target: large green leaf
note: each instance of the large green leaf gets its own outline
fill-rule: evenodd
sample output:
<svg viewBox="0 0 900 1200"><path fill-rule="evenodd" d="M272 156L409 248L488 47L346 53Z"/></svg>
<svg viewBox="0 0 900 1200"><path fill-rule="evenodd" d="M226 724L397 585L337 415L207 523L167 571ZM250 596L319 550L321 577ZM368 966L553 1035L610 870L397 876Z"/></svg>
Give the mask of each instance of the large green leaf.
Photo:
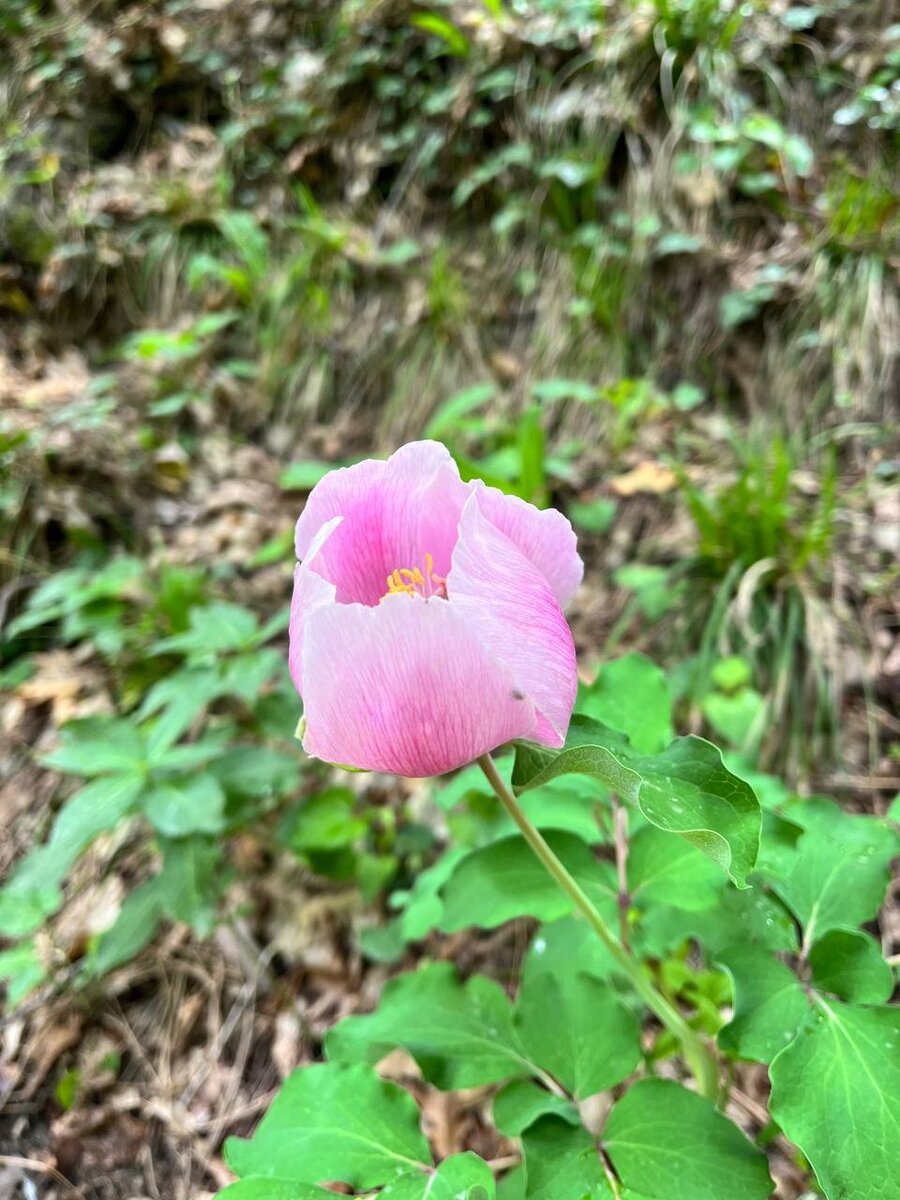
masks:
<svg viewBox="0 0 900 1200"><path fill-rule="evenodd" d="M394 1180L400 1171L428 1170L431 1158L428 1144L419 1127L419 1112L411 1096L397 1086L381 1079L369 1066L328 1063L298 1069L291 1074L250 1140L229 1138L225 1151L228 1164L237 1175L311 1183L339 1180L357 1189L376 1188Z"/></svg>
<svg viewBox="0 0 900 1200"><path fill-rule="evenodd" d="M838 809L833 819L817 821L797 840L794 854L781 854L777 865L768 870L774 888L803 924L807 943L817 939L832 929L861 924L875 916L883 901L891 859L898 851L898 842L892 830L873 818L843 814Z"/></svg>
<svg viewBox="0 0 900 1200"><path fill-rule="evenodd" d="M561 976L570 972L573 964L577 964L578 970L604 981L617 972L618 965L608 949L580 916L567 916L541 926L534 935L523 965L523 988L544 974ZM607 902L610 906L611 919L616 919L612 913L611 902Z"/></svg>
<svg viewBox="0 0 900 1200"><path fill-rule="evenodd" d="M546 922L572 912L572 903L541 865L522 837L514 835L468 854L455 869L442 891L444 907L440 925L443 930L450 932L475 925L490 929L515 917L528 915ZM609 864L597 862L588 846L580 839L569 833L550 831L546 836L548 843L593 901L614 920L615 904L615 874Z"/></svg>
<svg viewBox="0 0 900 1200"><path fill-rule="evenodd" d="M691 912L709 908L717 903L722 892L723 878L719 869L702 852L685 840L675 840L654 826L646 826L629 839L627 873L629 888L633 901L641 907L661 903Z"/></svg>
<svg viewBox="0 0 900 1200"><path fill-rule="evenodd" d="M833 994L841 999L861 1003L881 1004L889 1000L893 991L894 983L891 969L882 956L879 946L871 936L861 931L836 929L828 933L812 947L809 957L814 986L820 991Z"/></svg>
<svg viewBox="0 0 900 1200"><path fill-rule="evenodd" d="M519 1136L543 1116L554 1115L573 1125L580 1125L578 1111L572 1102L552 1092L530 1079L517 1079L510 1082L495 1095L492 1108L493 1121L498 1130L508 1136Z"/></svg>
<svg viewBox="0 0 900 1200"><path fill-rule="evenodd" d="M661 668L641 654L632 653L602 665L594 682L581 690L576 705L576 712L594 719L627 736L634 749L641 754L654 754L663 750L672 739L671 700L667 679Z"/></svg>
<svg viewBox="0 0 900 1200"><path fill-rule="evenodd" d="M173 782L162 783L150 789L143 798L142 806L147 817L156 830L165 836L176 838L195 833L216 833L224 829L224 812L225 796L221 787L211 774L198 774Z"/></svg>
<svg viewBox="0 0 900 1200"><path fill-rule="evenodd" d="M574 1127L554 1117L545 1117L532 1126L523 1136L523 1148L526 1182L525 1195L528 1200L613 1200L613 1195L599 1156L596 1142L582 1126Z"/></svg>
<svg viewBox="0 0 900 1200"><path fill-rule="evenodd" d="M379 1194L380 1200L492 1200L496 1193L493 1173L486 1162L472 1152L455 1155L443 1160L437 1168L427 1172L418 1171L405 1173L389 1183Z"/></svg>
<svg viewBox="0 0 900 1200"><path fill-rule="evenodd" d="M463 985L450 964L431 964L388 983L377 1010L370 1015L347 1018L332 1030L325 1041L330 1060L377 1062L391 1049L402 1046L416 1058L428 1079L445 1089L472 1087L520 1076L531 1076L552 1084L554 1080L579 1099L616 1084L630 1074L640 1060L639 1028L635 1017L624 1009L605 985L585 975L540 976L524 986L514 1012L501 987L484 976L475 976Z"/></svg>
<svg viewBox="0 0 900 1200"><path fill-rule="evenodd" d="M58 771L90 777L107 774L122 774L140 771L145 762L146 745L136 726L127 720L104 717L92 717L70 722L63 728L59 747L42 758L43 764Z"/></svg>
<svg viewBox="0 0 900 1200"><path fill-rule="evenodd" d="M734 1014L730 1023L720 1030L717 1039L721 1048L732 1055L765 1063L770 1062L792 1038L809 1013L809 1001L803 986L795 973L764 948L749 943L727 948L718 956L731 976L735 992Z"/></svg>
<svg viewBox="0 0 900 1200"><path fill-rule="evenodd" d="M384 989L378 1008L371 1014L346 1018L328 1033L325 1047L329 1060L376 1063L390 1050L403 1046L421 1065L427 1078L445 1090L481 1085L536 1071L516 1038L512 1023L512 1005L500 986L485 976L474 976L463 985L451 963L434 963L391 980Z"/></svg>
<svg viewBox="0 0 900 1200"><path fill-rule="evenodd" d="M711 1102L671 1081L648 1077L635 1083L612 1108L603 1133L602 1144L624 1186L654 1200L764 1200L771 1195L771 1186L765 1158Z"/></svg>
<svg viewBox="0 0 900 1200"><path fill-rule="evenodd" d="M897 1148L900 1143L900 1008L857 1008L819 998L812 1014L795 1039L774 1059L769 1070L772 1085L770 1111L788 1138L798 1146L810 1162L829 1200L886 1200L896 1194Z"/></svg>
<svg viewBox="0 0 900 1200"><path fill-rule="evenodd" d="M739 887L744 887L757 858L761 820L758 802L750 786L725 768L719 750L699 737L676 738L663 752L652 756L637 754L623 737L599 723L583 717L575 717L564 749L558 753L528 744L519 744L512 779L518 791L528 790L560 775L579 772L600 778L610 789L638 806L650 822L662 830L680 834L725 870Z"/></svg>
<svg viewBox="0 0 900 1200"><path fill-rule="evenodd" d="M608 985L585 974L573 974L571 966L565 974L553 976L545 973L528 979L522 989L516 1009L515 1022L520 1040L530 1058L578 1100L613 1086L628 1076L640 1062L640 1029L636 1017L622 1006Z"/></svg>
<svg viewBox="0 0 900 1200"><path fill-rule="evenodd" d="M217 1194L217 1200L332 1200L334 1192L307 1183L269 1178L253 1178L234 1183Z"/></svg>
<svg viewBox="0 0 900 1200"><path fill-rule="evenodd" d="M772 950L793 951L797 946L796 928L790 916L777 901L758 888L739 891L724 882L716 905L699 911L686 911L658 904L642 915L634 936L644 954L659 957L689 938L697 940L711 959L738 940L751 944L764 946Z"/></svg>

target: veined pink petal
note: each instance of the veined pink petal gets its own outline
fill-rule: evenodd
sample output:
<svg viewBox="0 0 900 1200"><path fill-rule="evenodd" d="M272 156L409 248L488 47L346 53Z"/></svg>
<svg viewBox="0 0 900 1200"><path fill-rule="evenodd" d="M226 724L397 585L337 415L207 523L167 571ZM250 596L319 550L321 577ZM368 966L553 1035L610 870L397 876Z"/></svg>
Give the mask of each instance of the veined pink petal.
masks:
<svg viewBox="0 0 900 1200"><path fill-rule="evenodd" d="M335 516L324 524L318 531L310 544L304 561L295 568L289 624L289 669L295 686L302 695L302 642L304 628L311 614L321 605L336 603L336 586L321 575L317 568L317 560L325 544L342 522L341 516Z"/></svg>
<svg viewBox="0 0 900 1200"><path fill-rule="evenodd" d="M445 600L404 595L390 597L377 606L331 604L316 609L305 624L302 654L306 731L303 744L307 752L330 762L414 777L437 775L468 763L512 738L533 736L536 724L534 707L519 689L509 669L495 661L470 626L466 616Z"/></svg>
<svg viewBox="0 0 900 1200"><path fill-rule="evenodd" d="M318 530L338 514L344 519L322 549L315 570L335 584L337 601L376 605L386 590L386 577L397 568L425 568L425 554L431 554L436 574L446 576L455 539L458 518L468 491L449 452L440 443L426 441L407 444L384 462L371 460L330 473L314 489L296 526L297 557L305 560Z"/></svg>
<svg viewBox="0 0 900 1200"><path fill-rule="evenodd" d="M476 491L469 498L460 517L459 534L447 583L449 607L460 612L473 636L510 672L518 689L533 703L539 719L533 738L549 746L563 745L577 691L577 671L575 651L571 632L548 579L511 539L494 526L487 516L484 492Z"/></svg>
<svg viewBox="0 0 900 1200"><path fill-rule="evenodd" d="M567 608L583 578L583 563L577 552L577 539L571 524L563 514L553 509L540 510L518 497L507 495L476 480L473 485L479 495L481 511L494 526L509 538L547 579L561 608Z"/></svg>

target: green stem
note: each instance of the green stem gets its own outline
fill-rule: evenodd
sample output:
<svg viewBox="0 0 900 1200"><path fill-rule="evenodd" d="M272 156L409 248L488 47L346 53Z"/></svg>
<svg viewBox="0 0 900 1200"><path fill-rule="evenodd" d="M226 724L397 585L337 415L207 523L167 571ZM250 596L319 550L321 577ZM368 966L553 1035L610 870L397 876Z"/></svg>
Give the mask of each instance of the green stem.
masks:
<svg viewBox="0 0 900 1200"><path fill-rule="evenodd" d="M478 759L478 763L504 807L543 866L559 886L566 893L600 939L646 1005L681 1044L685 1060L696 1078L701 1094L715 1101L718 1094L718 1066L713 1054L676 1009L657 989L638 964L616 939L598 910L528 818L498 772L491 756L487 754Z"/></svg>

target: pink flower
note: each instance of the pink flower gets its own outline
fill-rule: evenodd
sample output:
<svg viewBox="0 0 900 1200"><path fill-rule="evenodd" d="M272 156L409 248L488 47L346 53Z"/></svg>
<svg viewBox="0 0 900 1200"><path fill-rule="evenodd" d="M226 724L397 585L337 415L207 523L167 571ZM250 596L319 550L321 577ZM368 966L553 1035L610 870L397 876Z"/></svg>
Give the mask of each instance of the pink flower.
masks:
<svg viewBox="0 0 900 1200"><path fill-rule="evenodd" d="M328 474L312 491L296 527L297 566L290 622L290 669L305 710L304 749L313 756L344 765L417 777L440 774L462 765L514 738L527 738L555 748L563 745L578 685L573 640L562 611L581 582L583 568L570 522L556 510L541 510L479 482L463 483L448 451L440 443L424 441L405 445L386 461L369 460Z"/></svg>

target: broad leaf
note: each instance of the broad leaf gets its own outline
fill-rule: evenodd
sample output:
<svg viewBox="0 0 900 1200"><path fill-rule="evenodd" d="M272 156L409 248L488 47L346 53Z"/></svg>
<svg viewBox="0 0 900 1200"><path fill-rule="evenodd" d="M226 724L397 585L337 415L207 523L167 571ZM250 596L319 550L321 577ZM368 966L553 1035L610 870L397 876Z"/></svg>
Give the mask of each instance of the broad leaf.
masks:
<svg viewBox="0 0 900 1200"><path fill-rule="evenodd" d="M215 779L210 774L198 774L192 777L170 783L163 783L150 789L143 798L142 806L148 819L158 832L168 837L176 838L195 833L216 833L224 829L224 793Z"/></svg>
<svg viewBox="0 0 900 1200"><path fill-rule="evenodd" d="M797 841L795 854L783 856L778 869L769 871L774 888L803 924L807 942L816 940L832 929L861 924L875 916L883 901L890 861L897 852L897 840L891 830L873 818L843 814L839 812L833 821L816 822Z"/></svg>
<svg viewBox="0 0 900 1200"><path fill-rule="evenodd" d="M769 1070L772 1085L770 1111L786 1135L808 1158L829 1200L885 1200L892 1193L897 1167L897 1148L900 1143L900 1008L857 1008L819 998L815 1010L797 1036L772 1063Z"/></svg>
<svg viewBox="0 0 900 1200"><path fill-rule="evenodd" d="M602 665L595 681L588 687L581 689L575 710L627 736L635 751L642 754L655 754L663 750L672 739L671 700L667 679L661 668L641 654L633 653Z"/></svg>
<svg viewBox="0 0 900 1200"><path fill-rule="evenodd" d="M659 903L690 911L706 910L717 903L722 891L723 878L718 868L703 853L686 841L674 839L651 825L640 830L628 841L627 878L632 899L641 906Z"/></svg>
<svg viewBox="0 0 900 1200"><path fill-rule="evenodd" d="M709 958L713 959L738 939L742 942L788 952L797 949L796 928L790 916L777 901L758 888L739 891L725 884L715 905L699 911L687 911L656 905L643 914L635 932L635 938L644 954L659 957L691 938L699 942Z"/></svg>
<svg viewBox="0 0 900 1200"><path fill-rule="evenodd" d="M542 925L535 933L525 959L523 970L523 988L528 987L542 975L563 976L571 972L572 964L577 964L578 970L597 979L606 980L617 971L618 965L606 947L580 916L568 916ZM611 902L607 901L611 921L616 921Z"/></svg>
<svg viewBox="0 0 900 1200"><path fill-rule="evenodd" d="M519 791L526 791L562 774L581 773L597 776L613 791L639 806L648 820L660 829L682 835L726 871L739 887L746 887L746 878L756 862L761 821L759 806L750 786L726 769L717 748L699 737L676 738L662 753L651 756L637 754L622 737L604 726L582 717L573 719L566 748L557 753L527 744L519 744L512 780Z"/></svg>
<svg viewBox="0 0 900 1200"><path fill-rule="evenodd" d="M729 947L718 956L728 970L733 982L735 997L733 1019L719 1033L717 1039L721 1049L732 1055L765 1063L770 1062L792 1038L809 1013L809 1001L803 986L793 971L763 948L751 945Z"/></svg>
<svg viewBox="0 0 900 1200"><path fill-rule="evenodd" d="M711 1102L671 1081L648 1077L635 1083L612 1108L601 1141L623 1185L653 1200L765 1200L772 1192L765 1157Z"/></svg>
<svg viewBox="0 0 900 1200"><path fill-rule="evenodd" d="M347 1018L332 1030L325 1041L330 1060L377 1062L390 1050L402 1046L416 1058L428 1079L444 1089L471 1087L520 1076L531 1076L549 1083L555 1080L579 1099L616 1084L630 1074L640 1060L639 1029L636 1019L621 1006L607 986L583 974L557 979L544 975L526 984L514 1011L499 985L483 976L474 976L463 985L450 964L431 964L388 983L377 1010L370 1015Z"/></svg>
<svg viewBox="0 0 900 1200"><path fill-rule="evenodd" d="M462 1153L444 1159L436 1169L404 1173L388 1184L379 1194L379 1200L492 1200L496 1193L493 1174L486 1162L473 1153Z"/></svg>
<svg viewBox="0 0 900 1200"><path fill-rule="evenodd" d="M539 862L523 838L515 835L468 854L457 867L442 890L444 908L440 927L448 933L474 925L490 929L513 918L527 915L547 922L572 912L572 903ZM607 864L597 862L588 846L574 835L560 832L546 834L548 843L593 901L611 917L615 911L615 883L612 868Z"/></svg>
<svg viewBox="0 0 900 1200"><path fill-rule="evenodd" d="M349 788L332 787L312 797L291 813L280 841L296 852L337 850L351 845L366 832L367 824L364 818L355 814L356 796Z"/></svg>
<svg viewBox="0 0 900 1200"><path fill-rule="evenodd" d="M498 1130L508 1136L519 1136L543 1116L554 1115L573 1125L581 1124L576 1106L570 1101L553 1093L532 1080L518 1079L509 1083L496 1094L493 1101L493 1120Z"/></svg>
<svg viewBox="0 0 900 1200"><path fill-rule="evenodd" d="M399 1171L427 1170L431 1157L427 1141L419 1129L419 1112L411 1096L394 1084L383 1080L368 1066L327 1063L297 1069L287 1080L250 1140L230 1138L225 1147L226 1160L233 1171L241 1177L250 1176L311 1183L339 1180L359 1190L381 1186L396 1179Z"/></svg>
<svg viewBox="0 0 900 1200"><path fill-rule="evenodd" d="M625 1079L641 1061L640 1030L636 1017L619 1003L609 985L584 974L572 974L572 967L561 976L542 975L530 978L523 987L516 1009L515 1024L524 1050L533 1061L578 1100L609 1088Z"/></svg>
<svg viewBox="0 0 900 1200"><path fill-rule="evenodd" d="M90 777L107 774L123 774L140 772L144 765L146 747L143 739L134 724L124 719L91 717L70 722L62 729L60 746L43 757L42 764L58 771Z"/></svg>
<svg viewBox="0 0 900 1200"><path fill-rule="evenodd" d="M526 1181L525 1194L528 1200L613 1200L613 1194L602 1165L596 1142L582 1126L574 1127L554 1117L545 1117L527 1130L523 1138L523 1149Z"/></svg>
<svg viewBox="0 0 900 1200"><path fill-rule="evenodd" d="M474 976L463 985L451 963L435 963L395 978L385 986L378 1008L371 1015L347 1017L328 1033L325 1047L329 1060L376 1063L390 1050L403 1046L417 1059L428 1079L444 1090L471 1087L535 1072L513 1032L511 1003L498 984L484 976Z"/></svg>
<svg viewBox="0 0 900 1200"><path fill-rule="evenodd" d="M266 1178L255 1178L240 1181L229 1186L217 1195L216 1200L333 1200L334 1192L305 1183Z"/></svg>
<svg viewBox="0 0 900 1200"><path fill-rule="evenodd" d="M887 1002L892 995L894 984L891 968L883 959L879 946L871 936L861 931L836 929L828 933L812 947L809 957L814 986L820 991L833 994L841 999L861 1003L879 1004Z"/></svg>

